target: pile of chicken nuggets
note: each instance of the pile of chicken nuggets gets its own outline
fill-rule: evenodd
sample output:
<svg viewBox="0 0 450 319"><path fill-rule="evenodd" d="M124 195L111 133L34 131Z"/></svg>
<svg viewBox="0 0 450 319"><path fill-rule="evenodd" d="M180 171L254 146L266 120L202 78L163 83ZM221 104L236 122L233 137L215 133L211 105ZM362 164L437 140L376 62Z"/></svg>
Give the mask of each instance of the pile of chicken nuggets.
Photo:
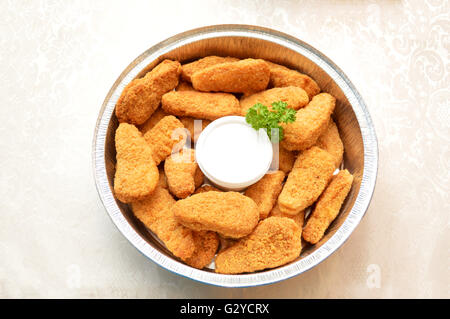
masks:
<svg viewBox="0 0 450 319"><path fill-rule="evenodd" d="M340 170L344 151L338 128L332 118L336 100L329 93L322 93L317 83L311 77L281 65L260 59L240 59L232 57L208 56L182 66L178 61L164 60L141 78L131 81L124 89L116 105L115 114L120 123L115 133L116 163L114 190L117 199L130 205L135 216L154 234L159 238L173 255L188 265L202 270L214 261L215 272L227 274L247 273L281 266L298 258L303 246L318 243L338 214L352 186L353 176L346 170ZM268 106L277 101L283 101L297 111L295 122L283 124L284 138L279 144L278 170L269 172L261 179L242 192L225 191L204 183L204 176L195 160L195 143L201 130L214 120L224 116L236 115L245 116L248 109L258 102Z"/></svg>

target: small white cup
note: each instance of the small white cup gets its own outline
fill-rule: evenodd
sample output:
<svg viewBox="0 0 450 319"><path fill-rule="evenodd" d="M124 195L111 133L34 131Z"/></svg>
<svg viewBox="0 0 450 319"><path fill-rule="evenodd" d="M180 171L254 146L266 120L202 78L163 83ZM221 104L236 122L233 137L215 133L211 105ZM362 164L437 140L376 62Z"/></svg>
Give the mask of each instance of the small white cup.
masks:
<svg viewBox="0 0 450 319"><path fill-rule="evenodd" d="M196 160L200 168L206 177L214 184L218 187L227 190L240 191L260 180L269 170L272 160L273 155L272 144L266 132L261 128L258 132L254 129L245 121L245 117L239 116L227 116L218 119L210 123L200 134L196 144Z"/></svg>

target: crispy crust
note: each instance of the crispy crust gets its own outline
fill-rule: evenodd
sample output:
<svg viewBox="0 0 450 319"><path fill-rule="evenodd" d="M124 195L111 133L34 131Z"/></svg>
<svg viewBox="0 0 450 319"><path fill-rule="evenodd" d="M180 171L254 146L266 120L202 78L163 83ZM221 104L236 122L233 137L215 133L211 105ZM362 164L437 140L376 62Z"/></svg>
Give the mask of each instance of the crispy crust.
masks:
<svg viewBox="0 0 450 319"><path fill-rule="evenodd" d="M219 253L216 258L215 263L216 267L215 271L219 273L233 274L251 272L280 266L292 261L300 255L301 249L301 229L292 219L280 217L270 217L261 221L252 233L229 248Z"/></svg>
<svg viewBox="0 0 450 319"><path fill-rule="evenodd" d="M191 230L183 226L176 221L170 209L176 202L165 188L157 187L152 195L141 201L133 202L131 206L132 210L135 215L144 225L158 236L158 237L175 256L185 261L193 255L196 247L193 235Z"/></svg>
<svg viewBox="0 0 450 319"><path fill-rule="evenodd" d="M192 117L202 119L214 120L221 117L231 115L240 115L240 109L239 102L234 95L226 93L209 93L193 91L183 91L179 92L170 92L162 96L162 108L168 113L183 117Z"/></svg>
<svg viewBox="0 0 450 319"><path fill-rule="evenodd" d="M230 62L234 62L239 61L239 59L231 57L208 56L201 59L197 60L193 62L182 65L182 70L181 77L184 81L191 82L191 76L196 72L204 69L211 66L223 63Z"/></svg>
<svg viewBox="0 0 450 319"><path fill-rule="evenodd" d="M277 171L273 173L267 174L261 179L256 183L247 188L244 194L245 195L253 199L258 206L259 209L260 219L266 218L276 202L279 195L282 189L282 185L285 175L284 171Z"/></svg>
<svg viewBox="0 0 450 319"><path fill-rule="evenodd" d="M154 113L142 124L138 126L140 132L144 135L150 130L162 119L166 116L170 115L166 113L162 108L158 107Z"/></svg>
<svg viewBox="0 0 450 319"><path fill-rule="evenodd" d="M167 92L174 89L178 83L178 78L181 71L181 66L178 61L164 60L152 70L146 74L143 78L133 80L126 86L118 100L115 111L119 122L126 122L138 125L144 123L153 113L157 108L160 102L162 95Z"/></svg>
<svg viewBox="0 0 450 319"><path fill-rule="evenodd" d="M253 200L237 192L221 192L211 191L193 195L185 199L178 201L172 208L173 213L178 221L185 226L197 231L206 230L216 231L223 236L234 238L240 238L249 234L257 224L259 217L258 207Z"/></svg>
<svg viewBox="0 0 450 319"><path fill-rule="evenodd" d="M114 191L117 198L124 203L129 203L133 201L142 199L151 194L156 187L159 177L158 169L153 159L151 149L146 142L137 128L133 125L125 123L121 123L117 129L115 134L116 156L117 161L114 182Z"/></svg>
<svg viewBox="0 0 450 319"><path fill-rule="evenodd" d="M302 229L304 222L305 214L305 210L303 210L298 213L294 215L283 213L280 209L278 204L276 204L272 210L269 215L269 217L284 217L292 219L300 228L301 229Z"/></svg>
<svg viewBox="0 0 450 319"><path fill-rule="evenodd" d="M298 213L306 208L315 202L327 185L335 169L333 157L327 152L317 147L312 147L299 155L290 173L278 199L280 210L284 213L293 215Z"/></svg>
<svg viewBox="0 0 450 319"><path fill-rule="evenodd" d="M204 185L200 187L194 192L194 194L198 194L207 192L212 191L216 191L221 192L221 190L213 186L209 185Z"/></svg>
<svg viewBox="0 0 450 319"><path fill-rule="evenodd" d="M196 90L205 91L239 93L248 93L257 92L266 89L270 78L270 71L269 67L265 61L260 59L246 59L235 62L231 62L214 65L194 73L191 77L193 86Z"/></svg>
<svg viewBox="0 0 450 319"><path fill-rule="evenodd" d="M287 175L291 170L295 161L296 157L296 153L287 150L280 146L279 145L278 152L278 162L279 170L283 171Z"/></svg>
<svg viewBox="0 0 450 319"><path fill-rule="evenodd" d="M335 167L339 167L341 163L343 158L344 148L342 141L340 137L338 129L334 121L330 120L327 130L320 136L316 144L319 147L325 150L332 155L335 160Z"/></svg>
<svg viewBox="0 0 450 319"><path fill-rule="evenodd" d="M219 237L216 232L207 231L203 231L197 232L193 231L193 237L195 245L195 249L193 255L184 262L194 268L201 269L210 264L215 256L216 253L219 246Z"/></svg>
<svg viewBox="0 0 450 319"><path fill-rule="evenodd" d="M353 176L346 170L342 170L336 175L335 175L317 202L315 208L307 222L307 223L303 232L303 238L311 244L315 244L321 240L326 230L332 222L338 215L341 207L351 188L353 181Z"/></svg>
<svg viewBox="0 0 450 319"><path fill-rule="evenodd" d="M175 89L177 91L194 91L194 89L191 84L187 82L181 81Z"/></svg>
<svg viewBox="0 0 450 319"><path fill-rule="evenodd" d="M240 103L242 116L245 116L249 108L250 108L257 103L260 103L269 107L270 110L272 102L282 101L287 103L289 108L297 110L303 107L308 104L309 100L307 93L302 88L291 86L287 87L279 88L274 88L270 89L260 92L241 98Z"/></svg>
<svg viewBox="0 0 450 319"><path fill-rule="evenodd" d="M288 150L304 150L314 145L317 141L320 135L324 133L328 127L330 117L335 107L335 98L329 94L325 93L322 93L315 96L307 106L297 111L295 122L287 124L282 123L281 125L284 129L284 138L281 142L281 145Z"/></svg>
<svg viewBox="0 0 450 319"><path fill-rule="evenodd" d="M206 127L208 125L212 122L212 121L203 119L204 120L199 119L195 119L190 117L181 117L180 120L183 124L185 128L189 131L192 142L196 142L200 134ZM201 125L199 126L200 130L194 131L195 127L195 120L197 120L201 121Z"/></svg>

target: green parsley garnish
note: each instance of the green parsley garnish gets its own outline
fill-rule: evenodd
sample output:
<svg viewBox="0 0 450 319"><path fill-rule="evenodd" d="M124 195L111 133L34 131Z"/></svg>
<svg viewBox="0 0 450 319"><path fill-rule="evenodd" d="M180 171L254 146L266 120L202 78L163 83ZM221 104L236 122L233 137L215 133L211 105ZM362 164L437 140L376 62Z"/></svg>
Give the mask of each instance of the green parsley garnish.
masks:
<svg viewBox="0 0 450 319"><path fill-rule="evenodd" d="M261 128L265 129L268 135L272 142L278 142L283 140L284 136L283 127L278 123L290 123L295 121L296 115L295 109L287 108L287 103L282 101L281 101L271 103L272 108L269 111L268 107L260 103L258 103L253 106L247 111L246 118L246 122L250 124L257 131ZM272 129L278 129L278 141L274 135L274 140L272 140ZM273 131L276 134L277 131Z"/></svg>

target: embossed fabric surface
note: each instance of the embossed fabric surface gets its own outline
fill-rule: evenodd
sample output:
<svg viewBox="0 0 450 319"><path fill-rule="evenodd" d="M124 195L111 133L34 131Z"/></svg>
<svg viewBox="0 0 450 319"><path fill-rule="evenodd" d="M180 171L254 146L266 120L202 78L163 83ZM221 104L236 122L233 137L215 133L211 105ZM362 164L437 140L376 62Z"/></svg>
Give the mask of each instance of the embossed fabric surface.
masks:
<svg viewBox="0 0 450 319"><path fill-rule="evenodd" d="M226 0L204 1L168 1L163 2L57 1L2 1L0 13L0 164L0 297L42 298L61 297L91 298L122 297L152 298L187 297L237 298L450 297L448 218L450 209L450 66L449 59L450 5L448 1L246 1ZM132 247L110 221L97 195L91 170L91 142L99 109L109 89L122 70L137 56L151 46L177 33L197 27L221 23L236 23L260 25L290 34L312 45L333 60L347 75L365 99L377 132L379 147L379 171L376 189L368 212L348 241L322 264L299 276L277 284L254 288L228 289L209 286L180 277L158 267Z"/></svg>

